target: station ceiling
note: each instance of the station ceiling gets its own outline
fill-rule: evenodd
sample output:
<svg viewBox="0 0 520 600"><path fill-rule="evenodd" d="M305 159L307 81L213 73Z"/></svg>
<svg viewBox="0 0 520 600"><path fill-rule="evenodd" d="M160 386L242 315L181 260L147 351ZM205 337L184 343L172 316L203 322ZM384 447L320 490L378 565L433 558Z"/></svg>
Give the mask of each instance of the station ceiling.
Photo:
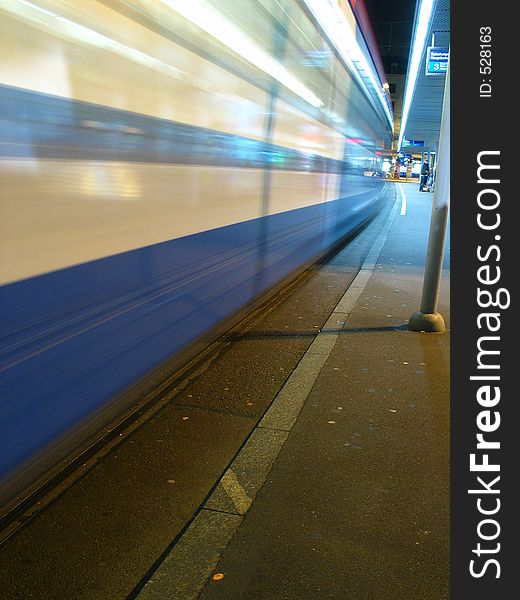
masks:
<svg viewBox="0 0 520 600"><path fill-rule="evenodd" d="M445 78L445 74L433 75L426 75L426 57L427 53L425 48L422 59L415 90L405 130L404 137L409 140L419 140L424 141L424 150L434 150L438 147L443 102ZM437 0L431 25L427 38L427 46L432 46L432 33L435 47L449 48L450 38L450 0Z"/></svg>

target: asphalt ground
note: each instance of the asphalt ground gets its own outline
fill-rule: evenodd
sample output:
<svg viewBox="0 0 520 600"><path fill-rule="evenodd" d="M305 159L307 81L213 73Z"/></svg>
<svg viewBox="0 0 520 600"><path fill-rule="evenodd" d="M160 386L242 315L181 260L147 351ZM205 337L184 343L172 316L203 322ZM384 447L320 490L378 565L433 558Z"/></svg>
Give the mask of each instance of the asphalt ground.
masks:
<svg viewBox="0 0 520 600"><path fill-rule="evenodd" d="M303 357L358 272L375 240L387 221L394 199L394 188L388 183L388 201L379 215L330 262L312 267L276 308L265 313L252 330L230 337L231 342L201 374L178 392L156 415L130 435L0 547L0 596L7 599L39 599L118 600L136 594L179 540L181 535L204 504L226 470ZM275 436L270 441L278 450L285 440Z"/></svg>

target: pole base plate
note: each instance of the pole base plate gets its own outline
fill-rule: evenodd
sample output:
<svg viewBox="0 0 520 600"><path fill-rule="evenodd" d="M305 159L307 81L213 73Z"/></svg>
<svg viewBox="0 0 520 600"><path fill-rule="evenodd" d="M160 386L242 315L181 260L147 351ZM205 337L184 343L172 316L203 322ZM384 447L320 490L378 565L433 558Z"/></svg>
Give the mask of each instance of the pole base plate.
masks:
<svg viewBox="0 0 520 600"><path fill-rule="evenodd" d="M413 314L409 320L408 327L411 331L434 333L445 333L445 323L441 313L425 313L418 311Z"/></svg>

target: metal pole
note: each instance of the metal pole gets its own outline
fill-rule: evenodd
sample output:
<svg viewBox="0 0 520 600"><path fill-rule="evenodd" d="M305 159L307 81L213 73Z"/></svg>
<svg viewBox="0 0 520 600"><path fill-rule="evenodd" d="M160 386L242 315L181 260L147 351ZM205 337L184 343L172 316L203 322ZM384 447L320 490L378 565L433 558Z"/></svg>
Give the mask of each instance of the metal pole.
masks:
<svg viewBox="0 0 520 600"><path fill-rule="evenodd" d="M448 61L448 68L446 76L441 124L440 137L437 158L436 179L435 183L427 253L420 311L413 314L409 321L409 329L416 331L436 332L441 333L445 331L444 319L437 311L438 300L441 277L450 198L450 67Z"/></svg>

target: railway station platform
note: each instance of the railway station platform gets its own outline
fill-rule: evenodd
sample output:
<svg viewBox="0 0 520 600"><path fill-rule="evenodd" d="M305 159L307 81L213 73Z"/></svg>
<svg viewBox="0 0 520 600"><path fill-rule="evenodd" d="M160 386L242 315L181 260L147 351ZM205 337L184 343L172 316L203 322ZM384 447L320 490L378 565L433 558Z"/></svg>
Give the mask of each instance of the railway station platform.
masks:
<svg viewBox="0 0 520 600"><path fill-rule="evenodd" d="M308 270L221 340L214 351L171 391L168 402L54 497L1 545L0 589L4 598L135 599L267 600L323 598L362 600L440 600L449 598L449 246L446 251L439 307L448 327L444 334L412 333L405 324L420 302L432 194L418 192L417 183L387 183L388 202L372 222L335 255Z"/></svg>

